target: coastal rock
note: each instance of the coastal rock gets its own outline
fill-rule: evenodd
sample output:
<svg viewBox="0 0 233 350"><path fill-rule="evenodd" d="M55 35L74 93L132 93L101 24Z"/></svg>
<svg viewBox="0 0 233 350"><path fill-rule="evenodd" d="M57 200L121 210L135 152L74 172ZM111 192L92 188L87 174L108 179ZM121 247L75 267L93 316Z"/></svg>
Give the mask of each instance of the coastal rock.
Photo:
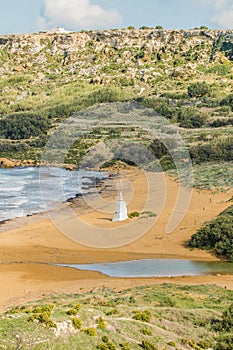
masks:
<svg viewBox="0 0 233 350"><path fill-rule="evenodd" d="M15 167L15 162L6 158L0 158L0 167L3 168L11 168Z"/></svg>

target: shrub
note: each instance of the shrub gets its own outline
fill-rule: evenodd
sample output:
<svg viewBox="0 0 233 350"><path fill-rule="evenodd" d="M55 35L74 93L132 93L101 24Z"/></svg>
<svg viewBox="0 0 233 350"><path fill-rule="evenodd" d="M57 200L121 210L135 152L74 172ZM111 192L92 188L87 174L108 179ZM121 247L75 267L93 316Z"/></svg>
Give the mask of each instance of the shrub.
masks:
<svg viewBox="0 0 233 350"><path fill-rule="evenodd" d="M30 322L35 322L36 320L40 323L44 324L46 327L51 328L55 328L57 327L55 322L51 319L50 318L50 313L46 312L41 312L43 313L37 313L39 314L34 313L28 320Z"/></svg>
<svg viewBox="0 0 233 350"><path fill-rule="evenodd" d="M209 124L210 127L221 127L231 125L233 125L233 118L223 119L217 118L219 119L217 119L210 123Z"/></svg>
<svg viewBox="0 0 233 350"><path fill-rule="evenodd" d="M214 348L216 350L232 350L233 338L233 334L231 333L228 334L220 335Z"/></svg>
<svg viewBox="0 0 233 350"><path fill-rule="evenodd" d="M225 98L222 100L220 104L223 106L230 106L232 111L233 111L233 94L228 95L226 98Z"/></svg>
<svg viewBox="0 0 233 350"><path fill-rule="evenodd" d="M101 343L102 344L98 344L97 347L98 350L109 350L109 348L107 344Z"/></svg>
<svg viewBox="0 0 233 350"><path fill-rule="evenodd" d="M140 213L136 211L135 212L129 213L128 216L130 218L139 217L140 215Z"/></svg>
<svg viewBox="0 0 233 350"><path fill-rule="evenodd" d="M146 350L158 350L157 346L145 340L144 339L140 345L140 347L141 347Z"/></svg>
<svg viewBox="0 0 233 350"><path fill-rule="evenodd" d="M106 316L109 316L114 315L119 313L117 309L111 309L113 310L108 310L110 311L106 312Z"/></svg>
<svg viewBox="0 0 233 350"><path fill-rule="evenodd" d="M71 308L73 309L69 309L66 313L69 315L73 315L76 316L78 312L77 309Z"/></svg>
<svg viewBox="0 0 233 350"><path fill-rule="evenodd" d="M207 83L203 81L204 82L196 82L192 84L188 87L188 95L191 97L202 97L206 95L210 92L210 88L208 84Z"/></svg>
<svg viewBox="0 0 233 350"><path fill-rule="evenodd" d="M166 98L138 98L138 100L137 101L147 108L150 108L154 110L158 113L166 118L171 119L173 115L173 110L169 105L169 100Z"/></svg>
<svg viewBox="0 0 233 350"><path fill-rule="evenodd" d="M129 344L124 342L125 343L120 343L119 345L122 350L131 350L131 349Z"/></svg>
<svg viewBox="0 0 233 350"><path fill-rule="evenodd" d="M72 323L74 328L77 329L81 329L82 325L82 324L81 320L75 317L73 318L72 319Z"/></svg>
<svg viewBox="0 0 233 350"><path fill-rule="evenodd" d="M215 219L209 222L202 227L196 234L192 235L191 239L189 243L189 247L194 248L200 248L204 250L209 250L214 248L218 255L224 255L233 261L233 227L232 223L233 211L233 206L231 206L223 212Z"/></svg>
<svg viewBox="0 0 233 350"><path fill-rule="evenodd" d="M104 343L108 343L110 341L108 337L107 336L103 336L102 339L102 340Z"/></svg>
<svg viewBox="0 0 233 350"><path fill-rule="evenodd" d="M133 319L145 322L149 322L150 321L152 316L149 310L147 310L140 312L141 311L136 311L132 312L134 313Z"/></svg>
<svg viewBox="0 0 233 350"><path fill-rule="evenodd" d="M8 114L5 118L0 120L0 137L3 138L15 140L20 139L28 139L31 137L46 134L50 127L50 123L48 118L37 114L26 112L20 112L22 113Z"/></svg>
<svg viewBox="0 0 233 350"><path fill-rule="evenodd" d="M153 334L151 330L147 328L144 328L140 329L140 331L143 335L152 336Z"/></svg>
<svg viewBox="0 0 233 350"><path fill-rule="evenodd" d="M100 329L105 330L106 328L106 324L103 318L101 317L96 321L97 325L97 328Z"/></svg>
<svg viewBox="0 0 233 350"><path fill-rule="evenodd" d="M97 336L97 332L95 328L86 328L82 330L84 333L90 336Z"/></svg>
<svg viewBox="0 0 233 350"><path fill-rule="evenodd" d="M45 305L40 307L36 307L31 311L34 313L39 313L46 312L50 314L54 307L54 305L52 304L48 305Z"/></svg>
<svg viewBox="0 0 233 350"><path fill-rule="evenodd" d="M199 145L192 146L189 151L191 159L197 163L200 163L208 161L231 161L233 158L233 137L231 136L230 136L225 138L218 141L214 140L209 142L203 143Z"/></svg>
<svg viewBox="0 0 233 350"><path fill-rule="evenodd" d="M202 340L198 343L198 347L199 346L203 349L208 349L212 347L212 343L210 341L206 340Z"/></svg>
<svg viewBox="0 0 233 350"><path fill-rule="evenodd" d="M215 73L221 76L221 75L225 75L229 73L231 70L231 65L227 64L218 64L213 66L207 71L210 73Z"/></svg>
<svg viewBox="0 0 233 350"><path fill-rule="evenodd" d="M97 349L102 350L116 350L116 347L114 343L110 341L110 340L107 336L103 336L102 338L103 344L99 344L97 347Z"/></svg>
<svg viewBox="0 0 233 350"><path fill-rule="evenodd" d="M194 349L199 350L201 350L201 348L192 340L188 340L187 344Z"/></svg>
<svg viewBox="0 0 233 350"><path fill-rule="evenodd" d="M81 304L76 304L75 307L76 310L79 311L81 310L82 306Z"/></svg>
<svg viewBox="0 0 233 350"><path fill-rule="evenodd" d="M222 324L222 329L227 332L233 331L233 304L231 304L229 308L225 311L223 312L221 326Z"/></svg>
<svg viewBox="0 0 233 350"><path fill-rule="evenodd" d="M156 217L157 215L157 214L151 211L144 211L140 214L143 216L150 217Z"/></svg>
<svg viewBox="0 0 233 350"><path fill-rule="evenodd" d="M189 128L198 128L202 127L205 124L207 117L208 116L200 114L195 108L191 107L182 107L178 112L177 116L177 120L179 123L180 127Z"/></svg>

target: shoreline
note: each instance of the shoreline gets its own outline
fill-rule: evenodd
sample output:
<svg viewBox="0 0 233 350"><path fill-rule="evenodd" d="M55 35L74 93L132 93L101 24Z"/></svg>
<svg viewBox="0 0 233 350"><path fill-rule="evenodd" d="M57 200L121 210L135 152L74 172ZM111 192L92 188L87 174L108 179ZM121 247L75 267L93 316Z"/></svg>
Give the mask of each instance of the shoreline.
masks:
<svg viewBox="0 0 233 350"><path fill-rule="evenodd" d="M116 199L115 178L105 180L102 188L98 190L99 194L92 207L89 202L90 198L77 197L66 203L54 211L59 219L66 222L66 226L73 225L65 215L64 209L69 207L81 222L87 222L85 235L92 227L97 230L114 229L114 236L117 237L122 225L127 225L127 236L132 238L131 242L110 248L99 248L89 247L69 239L65 234L60 231L47 212L12 220L0 226L0 257L0 279L1 283L0 300L0 311L14 305L41 298L47 295L80 292L100 287L104 285L118 290L131 288L138 285L164 283L197 284L214 284L233 289L233 275L207 276L171 277L113 278L93 271L84 271L50 265L45 263L54 263L73 264L110 262L156 258L172 258L199 261L223 261L212 253L196 249L192 251L186 248L186 243L193 233L206 222L215 217L229 205L228 200L233 196L233 191L214 194L204 191L193 190L190 206L183 220L172 234L165 234L165 228L174 206L179 185L170 177L163 173L166 183L167 194L163 209L153 225L142 235L134 240L135 231L151 219L130 219L123 224L119 223L115 224L111 221ZM130 167L121 171L121 175L128 185L124 193L127 199L129 212L137 211L142 212L146 198L147 180L145 176L153 178L158 187L157 191L160 190L160 174L144 173L139 169ZM102 210L97 210L95 205L100 200ZM154 198L159 199L159 191Z"/></svg>

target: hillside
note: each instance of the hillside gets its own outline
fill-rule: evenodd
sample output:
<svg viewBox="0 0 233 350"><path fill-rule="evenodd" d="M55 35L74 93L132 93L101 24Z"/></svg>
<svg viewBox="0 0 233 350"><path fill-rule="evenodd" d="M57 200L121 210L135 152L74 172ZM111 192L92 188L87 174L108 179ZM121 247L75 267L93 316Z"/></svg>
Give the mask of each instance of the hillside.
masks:
<svg viewBox="0 0 233 350"><path fill-rule="evenodd" d="M215 286L176 286L168 284L140 287L118 292L108 288L96 289L85 293L70 295L55 295L40 301L19 306L7 311L4 315L0 315L0 322L1 332L0 339L2 349L51 349L55 350L62 349L136 350L168 350L175 349L190 350L194 349L199 350L207 349L224 350L231 350L233 317L231 301L233 296L232 291L228 291Z"/></svg>
<svg viewBox="0 0 233 350"><path fill-rule="evenodd" d="M134 29L99 31L85 31L74 33L39 33L24 35L10 35L0 37L0 119L0 156L19 160L21 165L23 160L30 160L30 165L40 162L43 148L52 132L64 120L73 114L101 103L124 102L136 104L149 108L175 126L190 150L190 155L197 170L197 185L201 188L217 186L223 188L232 186L229 174L232 168L232 145L233 103L232 88L233 66L233 32L206 29L180 30L151 29L144 27L139 30ZM152 149L164 170L173 169L174 165L167 151L162 147L159 152L157 142L142 130L131 130L129 126L124 132L118 128L117 132L111 128L104 132L97 130L93 131L88 129L83 139L76 143L67 155L65 162L78 165L89 149L107 138L129 138L133 141L140 141ZM202 164L208 162L210 186L204 181ZM8 163L3 159L0 163L4 166ZM106 109L112 109L111 105L106 105ZM94 108L88 114L91 118ZM221 168L216 163L223 162ZM221 180L216 182L220 176Z"/></svg>

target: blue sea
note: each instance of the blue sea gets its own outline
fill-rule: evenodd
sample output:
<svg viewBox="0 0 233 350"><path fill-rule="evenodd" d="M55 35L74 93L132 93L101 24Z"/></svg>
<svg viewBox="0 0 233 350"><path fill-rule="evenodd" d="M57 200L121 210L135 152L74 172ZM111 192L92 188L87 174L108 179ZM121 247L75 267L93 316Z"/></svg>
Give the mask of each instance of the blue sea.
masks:
<svg viewBox="0 0 233 350"><path fill-rule="evenodd" d="M106 178L106 174L100 172L76 171L68 171L63 168L53 167L21 167L23 168L4 169L0 169L0 221L11 219L49 210L55 208L68 199L74 197L78 194L84 194L88 189L88 183L93 183L93 179L101 179Z"/></svg>

